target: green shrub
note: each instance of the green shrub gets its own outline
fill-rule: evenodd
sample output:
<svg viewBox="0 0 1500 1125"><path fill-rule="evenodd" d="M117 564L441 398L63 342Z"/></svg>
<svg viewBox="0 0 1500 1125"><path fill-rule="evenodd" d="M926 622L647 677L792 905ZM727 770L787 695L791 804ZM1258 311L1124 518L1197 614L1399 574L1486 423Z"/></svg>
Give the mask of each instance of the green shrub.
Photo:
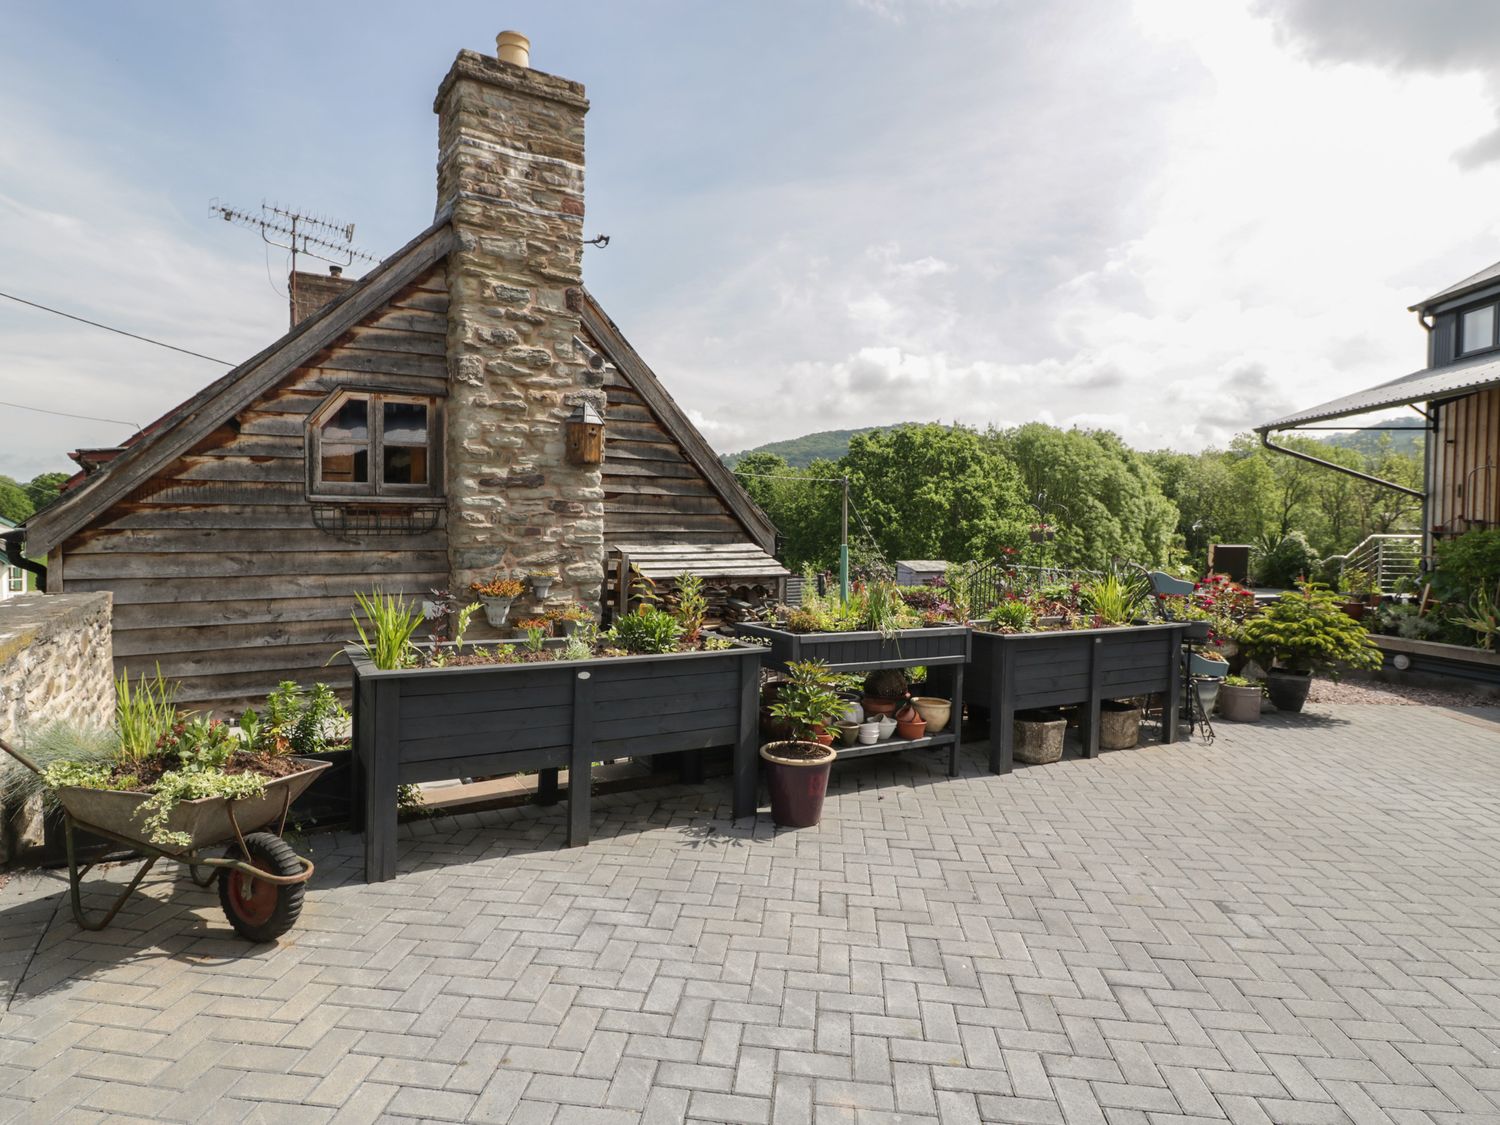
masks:
<svg viewBox="0 0 1500 1125"><path fill-rule="evenodd" d="M1259 585L1277 587L1294 587L1300 582L1317 574L1320 566L1319 558L1302 532L1292 531L1281 539L1257 545L1254 570Z"/></svg>
<svg viewBox="0 0 1500 1125"><path fill-rule="evenodd" d="M1252 658L1268 670L1276 666L1288 671L1336 675L1342 663L1357 668L1378 668L1383 660L1380 651L1370 640L1362 625L1343 612L1339 598L1323 587L1308 582L1297 591L1287 591L1258 615L1247 620L1241 628L1240 641Z"/></svg>
<svg viewBox="0 0 1500 1125"><path fill-rule="evenodd" d="M1434 591L1441 599L1469 605L1481 590L1494 601L1500 592L1500 529L1472 530L1452 539L1440 541L1435 546L1436 568L1433 578Z"/></svg>
<svg viewBox="0 0 1500 1125"><path fill-rule="evenodd" d="M661 654L677 652L684 628L672 614L649 603L642 603L635 612L618 616L605 638L606 642L633 654Z"/></svg>

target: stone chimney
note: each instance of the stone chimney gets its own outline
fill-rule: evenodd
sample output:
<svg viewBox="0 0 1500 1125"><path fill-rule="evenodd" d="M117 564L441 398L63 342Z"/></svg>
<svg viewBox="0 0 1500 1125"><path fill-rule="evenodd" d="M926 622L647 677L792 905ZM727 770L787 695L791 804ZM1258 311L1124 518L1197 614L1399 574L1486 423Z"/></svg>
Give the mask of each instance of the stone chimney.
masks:
<svg viewBox="0 0 1500 1125"><path fill-rule="evenodd" d="M327 274L311 273L298 270L290 273L288 281L288 289L292 328L345 293L357 283L355 279L342 277L342 267L330 266Z"/></svg>
<svg viewBox="0 0 1500 1125"><path fill-rule="evenodd" d="M550 600L572 598L592 607L599 603L603 574L603 493L598 465L571 465L565 456L566 421L579 401L590 401L603 413L602 377L573 350L580 319L568 292L581 284L584 153L583 121L588 105L582 85L492 57L463 50L440 87L434 107L439 117L438 213L450 212L457 245L448 257L450 395L447 407L447 468L450 589L464 595L472 581L500 572L519 578L536 569L556 569L559 578ZM528 59L524 37L504 32L499 45L507 58ZM513 616L525 616L533 607L519 601Z"/></svg>

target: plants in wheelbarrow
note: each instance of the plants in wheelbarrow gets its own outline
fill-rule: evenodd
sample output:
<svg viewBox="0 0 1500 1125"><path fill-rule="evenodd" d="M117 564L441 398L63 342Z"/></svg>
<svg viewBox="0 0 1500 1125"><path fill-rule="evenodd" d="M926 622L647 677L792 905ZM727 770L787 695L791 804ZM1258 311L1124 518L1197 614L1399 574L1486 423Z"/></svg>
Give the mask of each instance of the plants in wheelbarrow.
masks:
<svg viewBox="0 0 1500 1125"><path fill-rule="evenodd" d="M170 828L171 813L181 802L207 798L242 799L264 795L268 780L300 772L304 767L293 758L298 743L305 747L318 738L330 717L328 688L314 695L314 707L289 709L284 684L280 708L267 708L279 717L272 723L253 722L257 741L248 741L222 721L180 711L175 705L176 688L163 679L158 669L154 678L142 676L133 684L127 671L116 681L116 707L113 725L104 729L88 729L59 724L39 732L27 741L27 754L40 770L40 783L49 797L61 789L74 788L142 794L137 812L143 837L159 847L189 847L193 842L187 834ZM13 771L7 775L7 790L16 789Z"/></svg>

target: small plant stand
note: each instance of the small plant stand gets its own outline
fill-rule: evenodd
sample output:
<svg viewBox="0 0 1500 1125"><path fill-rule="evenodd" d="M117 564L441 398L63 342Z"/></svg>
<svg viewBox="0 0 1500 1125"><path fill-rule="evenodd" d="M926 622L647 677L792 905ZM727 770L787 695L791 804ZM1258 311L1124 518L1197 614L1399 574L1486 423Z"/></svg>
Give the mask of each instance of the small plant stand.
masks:
<svg viewBox="0 0 1500 1125"><path fill-rule="evenodd" d="M1100 712L1102 700L1161 693L1164 697L1160 741L1168 743L1177 740L1182 677L1181 649L1186 622L1126 627L1010 634L974 632L971 702L990 711L990 769L997 774L1012 772L1014 761L1013 720L1017 711L1069 705L1083 706L1080 728L1085 758L1099 753Z"/></svg>
<svg viewBox="0 0 1500 1125"><path fill-rule="evenodd" d="M898 631L889 637L877 632L841 632L800 634L757 623L736 623L735 630L742 635L761 639L770 643L770 664L784 670L791 661L820 660L833 671L852 672L918 666L952 668L952 711L947 730L915 739L893 739L868 745L839 746L837 751L838 761L908 750L948 748L948 776L956 776L962 735L964 692L964 669L969 660L972 630L966 626L946 626Z"/></svg>

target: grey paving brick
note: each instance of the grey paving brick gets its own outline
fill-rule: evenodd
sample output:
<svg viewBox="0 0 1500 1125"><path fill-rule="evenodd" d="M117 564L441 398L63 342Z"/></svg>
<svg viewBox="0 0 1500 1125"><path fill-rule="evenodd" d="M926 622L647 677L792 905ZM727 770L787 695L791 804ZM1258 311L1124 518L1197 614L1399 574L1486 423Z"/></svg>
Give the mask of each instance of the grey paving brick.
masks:
<svg viewBox="0 0 1500 1125"><path fill-rule="evenodd" d="M212 896L162 874L104 935L78 935L58 903L59 879L24 874L0 890L0 910L27 935L0 935L0 970L17 994L0 1019L0 1120L367 1121L620 1125L626 1122L1093 1125L1449 1124L1500 1119L1500 913L1495 910L1493 798L1500 785L1499 726L1422 707L1311 706L1302 718L1269 715L1257 726L1222 725L1215 745L1153 746L989 777L980 745L965 748L963 777L949 782L936 759L913 755L848 763L836 770L820 829L789 834L727 821L718 783L631 793L600 802L589 848L559 849L565 807L468 815L411 827L398 880L372 887L357 882L359 837L311 837L319 873L294 939L251 951L223 931ZM704 847L682 829L709 825L732 846ZM96 895L120 875L102 871Z"/></svg>

